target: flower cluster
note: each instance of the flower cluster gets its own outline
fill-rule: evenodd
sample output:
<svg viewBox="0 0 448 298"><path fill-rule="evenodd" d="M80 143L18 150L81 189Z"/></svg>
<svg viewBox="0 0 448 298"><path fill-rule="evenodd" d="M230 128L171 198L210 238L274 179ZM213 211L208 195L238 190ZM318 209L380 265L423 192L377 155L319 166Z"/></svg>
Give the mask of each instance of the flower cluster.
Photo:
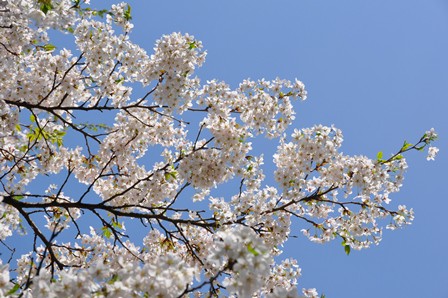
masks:
<svg viewBox="0 0 448 298"><path fill-rule="evenodd" d="M199 150L188 156L180 163L179 170L179 174L196 188L203 189L208 189L215 186L229 178L230 173L226 165L226 160L222 158L222 155L220 151L216 149L206 149L202 150Z"/></svg>
<svg viewBox="0 0 448 298"><path fill-rule="evenodd" d="M17 227L20 221L18 211L10 206L1 203L2 199L4 198L0 197L0 240L4 240L8 237L12 236L13 232Z"/></svg>
<svg viewBox="0 0 448 298"><path fill-rule="evenodd" d="M304 84L300 81L296 80L294 83L287 80L277 79L270 81L260 80L258 82L247 80L240 84L238 91L245 95L237 98L239 99L234 103L236 110L241 111L241 118L247 126L259 133L266 133L268 137L277 137L290 125L295 118L294 115L295 113L290 99L295 99L300 98L305 101L307 95Z"/></svg>
<svg viewBox="0 0 448 298"><path fill-rule="evenodd" d="M202 46L201 42L194 39L194 37L187 34L175 33L163 36L156 44L155 52L152 56L146 71L149 80L159 79L159 85L154 95L154 100L158 105L167 105L167 112L173 109L177 109L181 112L189 108L193 99L199 93L195 90L198 86L199 82L196 78L191 79L189 78L194 72L195 68L201 66L205 59L206 53L201 51Z"/></svg>
<svg viewBox="0 0 448 298"><path fill-rule="evenodd" d="M223 284L230 293L235 293L240 297L252 297L256 290L263 285L263 280L267 277L272 260L264 243L250 228L244 227L237 227L237 228L216 232L216 239L214 248L207 260L217 270L224 270L228 269L233 272L232 276L225 279Z"/></svg>
<svg viewBox="0 0 448 298"><path fill-rule="evenodd" d="M10 283L9 264L4 265L3 266L2 261L0 258L0 296L5 296L11 286Z"/></svg>
<svg viewBox="0 0 448 298"><path fill-rule="evenodd" d="M277 168L275 173L276 179L283 189L283 206L298 217L306 217L310 220L323 219L319 222L314 222L315 232L311 233L309 229L303 229L304 234L314 241L321 242L329 241L337 236L341 237L346 244L356 249L368 247L372 243L379 243L382 231L378 224L378 219L390 216L394 221L389 227L397 227L405 224L409 224L413 217L412 209L408 211L403 205L398 213L384 208L391 201L388 195L399 190L403 179L403 173L407 167L405 160L400 156L387 160L372 160L364 156L347 156L338 152L343 138L340 130L330 127L317 126L310 129L294 130L291 142L282 141L274 158Z"/></svg>

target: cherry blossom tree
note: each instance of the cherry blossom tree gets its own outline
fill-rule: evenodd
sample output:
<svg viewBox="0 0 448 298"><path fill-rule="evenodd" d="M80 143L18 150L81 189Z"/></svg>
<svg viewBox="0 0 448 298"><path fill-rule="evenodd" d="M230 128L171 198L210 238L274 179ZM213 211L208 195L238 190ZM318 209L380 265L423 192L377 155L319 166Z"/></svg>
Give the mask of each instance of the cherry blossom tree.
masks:
<svg viewBox="0 0 448 298"><path fill-rule="evenodd" d="M235 90L222 81L213 80L203 83L193 73L204 63L206 54L200 42L190 35L178 33L162 36L150 53L131 41L131 7L123 2L102 10L91 7L88 0L20 0L1 1L0 24L0 240L11 256L3 254L0 266L0 296L47 297L217 297L318 297L317 289L301 289L296 282L301 272L295 259L282 259L282 246L293 231L300 231L312 241L324 243L335 239L341 241L347 254L353 249L363 249L380 242L383 228L394 229L412 223L413 211L405 206L390 204L393 193L399 191L407 165L403 154L413 150L428 150L428 160L434 159L438 149L429 145L438 137L432 128L413 144L406 142L388 157L379 152L376 159L343 154L339 150L343 140L342 132L335 127L318 126L293 130L292 135L285 134L295 117L294 100L306 100L305 84L298 80L245 80ZM263 156L253 153L251 140L264 137L278 140L277 153L272 157L276 166L274 186L267 185L263 171ZM8 243L8 239L32 238L26 253L17 257L14 253L16 240ZM73 44L65 47L51 43L54 31L72 36ZM125 228L133 218L141 228L137 237ZM232 196L220 196L220 188L236 185Z"/></svg>

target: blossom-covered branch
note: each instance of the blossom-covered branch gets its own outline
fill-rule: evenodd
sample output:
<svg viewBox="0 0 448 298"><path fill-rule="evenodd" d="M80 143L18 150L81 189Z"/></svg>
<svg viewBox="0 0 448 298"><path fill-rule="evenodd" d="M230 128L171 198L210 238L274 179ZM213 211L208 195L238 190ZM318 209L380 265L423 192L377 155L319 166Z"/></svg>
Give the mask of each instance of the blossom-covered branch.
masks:
<svg viewBox="0 0 448 298"><path fill-rule="evenodd" d="M318 297L316 289L303 289L299 295L297 279L302 272L293 258L280 261L281 247L291 236L300 231L312 241L322 243L335 239L342 240L346 253L380 243L383 227L394 229L412 222L414 212L405 206L391 204L392 194L399 191L407 165L403 154L411 150L428 150L428 160L433 160L439 149L429 145L438 138L434 130L427 131L414 145L407 142L389 157L348 156L339 151L344 137L339 129L320 125L294 130L290 137L285 133L295 120L294 100L306 100L305 84L298 80L245 80L234 90L224 82L213 80L203 83L193 73L204 63L206 54L200 41L188 34L174 33L162 36L150 54L131 40L133 24L130 4L120 3L105 9L98 9L85 0L8 1L8 12L1 15L0 57L0 242L11 253L0 267L0 294L24 297L60 296L75 297L186 297L215 297L224 295L238 297ZM252 140L265 137L278 140L274 174L276 186L269 186L263 171L263 155L254 154ZM65 46L51 44L54 30L73 36L74 44ZM30 237L29 247L15 260L18 247L14 247L16 237Z"/></svg>

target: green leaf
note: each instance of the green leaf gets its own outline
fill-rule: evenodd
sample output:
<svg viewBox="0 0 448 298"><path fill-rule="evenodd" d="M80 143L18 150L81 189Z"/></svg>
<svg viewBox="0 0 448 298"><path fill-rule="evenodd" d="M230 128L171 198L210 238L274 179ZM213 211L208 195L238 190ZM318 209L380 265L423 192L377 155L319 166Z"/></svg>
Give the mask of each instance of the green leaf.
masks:
<svg viewBox="0 0 448 298"><path fill-rule="evenodd" d="M170 239L166 238L160 242L161 245L164 249L169 250L173 250L175 247L174 243Z"/></svg>
<svg viewBox="0 0 448 298"><path fill-rule="evenodd" d="M112 225L114 228L123 229L123 225L119 222L113 219L112 221Z"/></svg>
<svg viewBox="0 0 448 298"><path fill-rule="evenodd" d="M124 17L126 21L130 21L132 19L131 14L131 7L128 3L126 11L124 11Z"/></svg>
<svg viewBox="0 0 448 298"><path fill-rule="evenodd" d="M20 124L16 124L15 127L17 131L21 131L21 127Z"/></svg>
<svg viewBox="0 0 448 298"><path fill-rule="evenodd" d="M34 129L33 131L27 134L27 137L30 142L34 142L32 141L36 140L36 137L34 133Z"/></svg>
<svg viewBox="0 0 448 298"><path fill-rule="evenodd" d="M65 136L66 132L67 131L60 131L56 130L49 134L49 138L52 143L56 143L59 147L63 145L63 137Z"/></svg>
<svg viewBox="0 0 448 298"><path fill-rule="evenodd" d="M23 199L25 197L21 195L16 195L12 197L14 198L12 199L19 201Z"/></svg>
<svg viewBox="0 0 448 298"><path fill-rule="evenodd" d="M252 244L248 244L247 247L248 251L254 255L254 256L258 256L259 254L259 252L254 249L251 245Z"/></svg>
<svg viewBox="0 0 448 298"><path fill-rule="evenodd" d="M110 14L108 10L104 9L103 10L93 11L92 10L92 15L96 15L95 16L97 15L101 17L102 19L104 16L104 14ZM87 9L85 10L91 11L91 9Z"/></svg>
<svg viewBox="0 0 448 298"><path fill-rule="evenodd" d="M404 156L400 154L396 156L392 159L395 160L400 160L404 158Z"/></svg>
<svg viewBox="0 0 448 298"><path fill-rule="evenodd" d="M125 81L125 79L123 78L119 78L121 79L116 79L115 82L117 84L119 84Z"/></svg>
<svg viewBox="0 0 448 298"><path fill-rule="evenodd" d="M191 50L197 48L197 46L196 41L192 41L194 42L190 42L189 45L189 49Z"/></svg>
<svg viewBox="0 0 448 298"><path fill-rule="evenodd" d="M111 279L106 283L111 284L112 284L119 280L118 275L116 274L114 274Z"/></svg>
<svg viewBox="0 0 448 298"><path fill-rule="evenodd" d="M341 244L343 247L344 245L344 250L347 255L349 255L351 250L351 249L350 245L347 244L345 240L345 237Z"/></svg>
<svg viewBox="0 0 448 298"><path fill-rule="evenodd" d="M404 141L404 143L401 149L401 151L404 151L408 149L413 146L413 145L409 143L406 141Z"/></svg>
<svg viewBox="0 0 448 298"><path fill-rule="evenodd" d="M344 248L345 253L348 255L350 254L351 249L350 245L345 245Z"/></svg>
<svg viewBox="0 0 448 298"><path fill-rule="evenodd" d="M177 175L177 171L174 169L169 172L165 172L165 176L164 174L165 180L169 181L171 179L176 179Z"/></svg>
<svg viewBox="0 0 448 298"><path fill-rule="evenodd" d="M110 230L107 226L103 226L102 228L102 232L105 237L109 239L110 239L110 238L112 234Z"/></svg>
<svg viewBox="0 0 448 298"><path fill-rule="evenodd" d="M6 297L7 296L11 295L15 293L19 290L20 286L18 283L16 284L15 284L13 288L6 293Z"/></svg>
<svg viewBox="0 0 448 298"><path fill-rule="evenodd" d="M48 52L54 51L56 48L57 47L51 44L47 44L43 46L43 49Z"/></svg>
<svg viewBox="0 0 448 298"><path fill-rule="evenodd" d="M381 151L377 153L377 160L380 161L382 160L383 156L383 152Z"/></svg>
<svg viewBox="0 0 448 298"><path fill-rule="evenodd" d="M38 2L41 4L40 9L45 14L47 14L52 8L53 10L53 5L51 4L51 0L39 0Z"/></svg>

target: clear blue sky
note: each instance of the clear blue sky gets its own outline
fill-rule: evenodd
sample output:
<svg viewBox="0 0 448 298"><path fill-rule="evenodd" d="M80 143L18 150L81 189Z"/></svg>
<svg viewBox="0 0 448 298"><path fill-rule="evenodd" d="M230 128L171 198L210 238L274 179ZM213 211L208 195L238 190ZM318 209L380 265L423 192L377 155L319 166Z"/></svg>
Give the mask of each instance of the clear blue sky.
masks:
<svg viewBox="0 0 448 298"><path fill-rule="evenodd" d="M374 1L352 0L239 0L216 1L210 0L130 1L135 26L130 38L151 53L155 42L161 35L176 32L190 33L203 42L208 53L206 64L196 73L204 81L214 78L226 81L234 87L245 78L299 78L307 85L308 101L296 104L297 117L294 127L301 128L317 124L334 125L343 130L345 141L341 150L348 154L363 154L373 158L382 150L386 156L400 148L403 140L414 141L433 126L439 134L440 152L436 162L427 162L424 153L413 152L407 156L410 166L401 192L392 197L395 202L413 207L417 216L413 225L395 232L385 231L382 244L367 250L353 252L347 257L339 241L324 245L311 243L297 232L303 227L296 227L297 239L292 239L285 245L285 255L298 259L303 275L299 280L299 287L315 287L328 298L364 298L413 297L448 298L448 232L446 221L448 214L448 195L443 191L448 181L447 111L448 67L448 2L444 0L378 0ZM266 172L273 171L271 158L277 143L267 142L262 144L265 151Z"/></svg>
<svg viewBox="0 0 448 298"><path fill-rule="evenodd" d="M346 256L338 240L330 245L313 244L301 237L289 241L285 249L286 254L298 258L304 276L299 281L299 287L314 287L331 298L426 297L448 298L448 233L446 221L448 209L448 198L443 189L447 184L448 90L448 2L444 0L381 0L371 1L349 0L281 0L171 1L131 1L135 28L130 37L151 52L155 40L162 35L175 31L188 32L203 42L208 54L206 63L197 73L204 80L214 78L224 80L234 86L246 78L299 78L305 83L309 92L309 101L296 104L297 116L295 126L300 128L320 123L328 125L334 124L344 132L345 140L342 150L348 154L364 154L373 158L377 152L391 153L400 147L403 140L414 141L432 126L439 132L440 153L436 162L427 162L423 153L414 152L408 155L409 168L402 191L394 196L396 202L414 207L416 218L413 225L395 232L385 231L383 241L379 246ZM265 158L270 163L269 153L276 149L273 143Z"/></svg>

